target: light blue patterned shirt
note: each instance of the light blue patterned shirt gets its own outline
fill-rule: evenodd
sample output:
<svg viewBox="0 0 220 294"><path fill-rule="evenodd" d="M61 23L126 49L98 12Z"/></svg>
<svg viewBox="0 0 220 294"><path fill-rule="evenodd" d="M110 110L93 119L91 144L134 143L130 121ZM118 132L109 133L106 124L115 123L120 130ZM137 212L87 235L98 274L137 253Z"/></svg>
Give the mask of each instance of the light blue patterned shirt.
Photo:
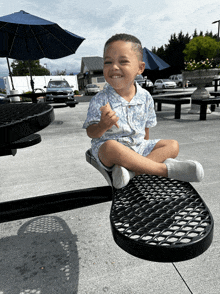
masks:
<svg viewBox="0 0 220 294"><path fill-rule="evenodd" d="M88 126L99 122L101 118L101 113L100 108L109 102L112 110L116 112L116 116L119 117L118 126L119 124L119 130L115 125L103 134L101 138L96 138L91 140L93 154L96 158L98 155L98 149L106 140L115 140L129 147L140 154L143 154L144 150L150 142L155 140L144 140L145 134L145 128L149 128L154 126L157 124L156 115L154 109L154 102L149 92L142 88L136 83L136 94L130 102L127 101L118 94L116 92L109 84L101 91L92 98L90 102L86 120L84 123L83 128L88 128ZM154 141L153 146L149 146L150 153L156 143Z"/></svg>

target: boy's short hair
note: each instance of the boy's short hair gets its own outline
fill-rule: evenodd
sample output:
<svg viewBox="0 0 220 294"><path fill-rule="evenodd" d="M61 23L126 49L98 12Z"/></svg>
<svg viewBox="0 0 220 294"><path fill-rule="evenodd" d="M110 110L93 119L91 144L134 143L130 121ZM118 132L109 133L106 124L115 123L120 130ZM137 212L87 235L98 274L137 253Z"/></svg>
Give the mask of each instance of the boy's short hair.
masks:
<svg viewBox="0 0 220 294"><path fill-rule="evenodd" d="M137 53L138 57L138 59L142 61L143 59L143 50L142 45L139 39L132 35L126 34L122 33L124 34L118 34L114 35L106 41L104 48L104 55L106 49L109 44L116 41L120 41L131 42L133 45L134 49Z"/></svg>

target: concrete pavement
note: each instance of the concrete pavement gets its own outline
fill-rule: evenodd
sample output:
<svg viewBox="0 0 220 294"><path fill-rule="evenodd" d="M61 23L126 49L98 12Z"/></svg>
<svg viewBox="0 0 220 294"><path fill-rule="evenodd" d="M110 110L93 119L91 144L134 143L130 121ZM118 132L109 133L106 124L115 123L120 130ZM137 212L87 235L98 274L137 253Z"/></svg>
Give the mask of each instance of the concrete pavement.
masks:
<svg viewBox="0 0 220 294"><path fill-rule="evenodd" d="M211 211L215 221L214 238L212 245L205 253L195 259L175 264L182 278L172 264L148 262L134 257L121 250L113 241L109 222L110 202L43 216L7 222L0 224L1 233L0 238L0 294L22 294L26 293L47 294L71 294L75 293L84 294L144 294L148 293L161 294L186 294L190 293L199 294L216 294L220 292L220 235L219 231L220 221L220 204L219 199L220 167L219 153L220 139L220 109L208 115L206 121L199 121L199 115L188 114L189 106L183 106L181 120L174 120L174 106L163 105L163 112L157 113L158 125L152 129L150 134L150 138L177 139L180 144L180 152L179 159L195 159L202 163L205 171L205 178L202 183L193 184L208 206ZM0 198L2 202L32 197L54 193L107 185L103 176L85 161L85 152L90 146L90 141L82 127L88 107L88 102L82 102L74 108L65 108L55 109L55 121L40 133L42 137L42 142L35 146L19 150L16 156L1 157L1 167ZM183 282L182 277L188 286Z"/></svg>

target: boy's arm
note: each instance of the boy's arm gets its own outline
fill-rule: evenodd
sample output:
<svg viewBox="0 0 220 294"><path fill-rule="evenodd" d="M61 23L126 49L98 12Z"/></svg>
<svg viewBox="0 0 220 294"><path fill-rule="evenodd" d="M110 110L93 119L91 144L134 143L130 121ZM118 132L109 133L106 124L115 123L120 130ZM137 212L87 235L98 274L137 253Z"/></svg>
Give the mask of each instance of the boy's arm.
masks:
<svg viewBox="0 0 220 294"><path fill-rule="evenodd" d="M149 140L149 128L145 128L145 138L143 139L148 140Z"/></svg>
<svg viewBox="0 0 220 294"><path fill-rule="evenodd" d="M108 129L104 129L100 124L100 123L95 124L97 123L91 125L85 130L87 131L87 135L91 138L93 139L98 138L100 138L107 130Z"/></svg>
<svg viewBox="0 0 220 294"><path fill-rule="evenodd" d="M101 107L101 119L99 123L90 125L87 129L87 135L91 138L99 138L108 130L114 125L115 125L119 128L117 121L120 119L116 116L116 112L112 111L108 102L106 105L107 106Z"/></svg>

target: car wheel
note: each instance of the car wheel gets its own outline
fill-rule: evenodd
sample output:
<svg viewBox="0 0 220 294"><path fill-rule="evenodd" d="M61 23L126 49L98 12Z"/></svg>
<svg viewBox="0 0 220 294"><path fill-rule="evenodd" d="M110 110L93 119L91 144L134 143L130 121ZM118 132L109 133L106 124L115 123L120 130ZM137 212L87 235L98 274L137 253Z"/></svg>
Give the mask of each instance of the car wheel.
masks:
<svg viewBox="0 0 220 294"><path fill-rule="evenodd" d="M163 85L162 88L165 89L165 85Z"/></svg>

